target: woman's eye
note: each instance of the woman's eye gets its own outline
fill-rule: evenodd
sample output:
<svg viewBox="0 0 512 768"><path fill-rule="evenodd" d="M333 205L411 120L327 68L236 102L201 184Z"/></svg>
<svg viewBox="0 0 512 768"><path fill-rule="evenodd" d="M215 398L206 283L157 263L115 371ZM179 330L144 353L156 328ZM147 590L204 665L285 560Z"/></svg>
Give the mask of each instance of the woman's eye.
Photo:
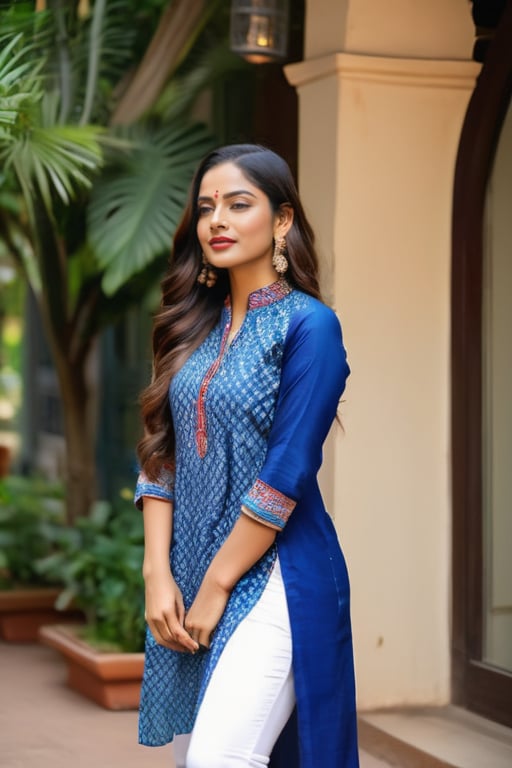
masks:
<svg viewBox="0 0 512 768"><path fill-rule="evenodd" d="M249 204L244 202L236 202L231 205L232 210L240 210L245 209L249 207Z"/></svg>
<svg viewBox="0 0 512 768"><path fill-rule="evenodd" d="M198 207L198 215L201 216L207 215L213 211L213 207L206 205L202 205Z"/></svg>

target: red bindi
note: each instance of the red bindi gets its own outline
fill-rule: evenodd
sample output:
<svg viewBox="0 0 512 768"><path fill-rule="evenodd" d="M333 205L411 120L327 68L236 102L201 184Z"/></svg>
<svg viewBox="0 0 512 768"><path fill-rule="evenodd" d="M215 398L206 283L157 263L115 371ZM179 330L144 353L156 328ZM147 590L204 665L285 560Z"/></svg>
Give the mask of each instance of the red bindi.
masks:
<svg viewBox="0 0 512 768"><path fill-rule="evenodd" d="M217 191L216 189L214 196L215 199L217 199L219 195L218 189Z"/></svg>

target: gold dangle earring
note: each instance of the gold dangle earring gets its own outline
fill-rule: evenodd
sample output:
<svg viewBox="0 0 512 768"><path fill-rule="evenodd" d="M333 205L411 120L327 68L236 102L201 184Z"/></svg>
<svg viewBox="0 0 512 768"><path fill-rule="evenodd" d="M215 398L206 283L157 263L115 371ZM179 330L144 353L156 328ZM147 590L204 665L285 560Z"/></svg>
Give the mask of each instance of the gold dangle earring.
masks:
<svg viewBox="0 0 512 768"><path fill-rule="evenodd" d="M217 273L214 268L207 260L203 252L202 257L202 268L199 273L197 277L197 282L204 285L208 288L212 288L215 284L217 280Z"/></svg>
<svg viewBox="0 0 512 768"><path fill-rule="evenodd" d="M284 237L279 237L275 239L273 256L272 259L272 264L277 273L281 276L285 274L289 266L286 256L287 250L286 241Z"/></svg>

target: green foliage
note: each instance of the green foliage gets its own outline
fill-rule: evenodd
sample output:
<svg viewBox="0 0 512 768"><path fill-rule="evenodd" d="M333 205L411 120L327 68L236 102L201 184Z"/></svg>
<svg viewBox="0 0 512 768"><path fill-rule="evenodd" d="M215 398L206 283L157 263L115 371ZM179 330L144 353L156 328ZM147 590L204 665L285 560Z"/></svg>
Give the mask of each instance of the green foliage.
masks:
<svg viewBox="0 0 512 768"><path fill-rule="evenodd" d="M142 517L132 503L120 500L115 506L103 501L94 504L89 517L77 519L74 527L67 530L60 551L40 561L38 567L40 572L54 579L58 577L65 587L56 604L58 608L64 609L71 604L84 611L87 621L87 637L101 646L134 652L143 650L145 626L144 615L144 590L142 577L143 539Z"/></svg>
<svg viewBox="0 0 512 768"><path fill-rule="evenodd" d="M28 202L32 201L36 193L51 211L53 191L67 204L73 198L75 189L91 185L93 176L102 165L102 150L97 140L105 130L98 126L62 124L61 116L63 97L48 69L50 57L48 50L52 41L52 15L45 15L37 34L29 34L25 19L18 25L22 31L3 34L0 40L3 49L0 55L0 94L3 98L0 113L0 157L7 172L12 167Z"/></svg>
<svg viewBox="0 0 512 768"><path fill-rule="evenodd" d="M74 528L64 525L64 503L62 486L38 479L11 476L0 480L0 589L7 589L22 586L44 586L57 585L63 587L56 604L57 609L65 609L71 605L82 610L87 618L86 636L92 641L102 646L133 652L143 650L145 629L144 612L144 588L142 576L143 540L142 517L131 501L120 497L115 505L104 502L95 503L89 517L78 519Z"/></svg>
<svg viewBox="0 0 512 768"><path fill-rule="evenodd" d="M30 284L39 307L57 373L62 400L67 410L64 421L68 451L68 467L81 466L82 472L69 472L66 485L68 521L85 514L92 501L94 469L93 430L82 429L95 384L87 374L91 351L99 334L133 307L142 305L162 278L175 229L196 164L216 141L195 117L204 111L197 98L241 62L227 50L227 0L190 3L186 0L92 0L88 3L46 2L47 11L36 11L34 2L0 3L0 251L8 252ZM190 25L183 26L181 13L192 8ZM83 442L69 439L75 433L87 434ZM141 91L147 90L147 104L141 97Z"/></svg>
<svg viewBox="0 0 512 768"><path fill-rule="evenodd" d="M58 4L51 4L48 12L31 13L29 3L12 3L6 11L0 11L0 156L4 170L0 190L4 197L18 189L22 194L29 220L34 253L30 265L22 264L37 294L41 284L40 274L54 274L66 255L70 307L74 311L76 299L87 304L91 291L97 292L97 280L89 277L98 276L101 283L101 301L103 305L133 277L146 270L158 261L161 276L175 229L185 202L188 188L196 163L215 143L207 128L190 117L199 94L241 61L216 41L190 58L201 67L183 67L159 107L133 127L109 128L111 114L125 87L126 74L137 67L165 4L163 0L137 4L133 0L95 1L87 18L79 15L76 7L65 10ZM42 200L54 229L59 232L59 252L54 255L41 243L48 237L38 230L41 220L36 210ZM101 309L90 331L95 334L104 324ZM65 222L82 218L84 224L68 232Z"/></svg>
<svg viewBox="0 0 512 768"><path fill-rule="evenodd" d="M40 195L50 211L52 207L52 190L56 193L64 203L69 203L74 196L76 188L89 188L92 184L92 177L101 167L103 160L99 139L103 129L93 126L75 126L55 125L47 127L33 125L30 130L30 138L22 142L13 142L7 151L2 153L7 169L12 164L19 179L26 179L27 188L31 190L35 187L36 193Z"/></svg>
<svg viewBox="0 0 512 768"><path fill-rule="evenodd" d="M203 126L186 124L182 121L164 128L153 129L149 126L124 132L132 139L134 149L130 153L118 153L111 160L108 171L102 175L94 187L88 217L88 228L92 245L101 266L105 270L102 284L103 290L111 296L135 274L140 272L154 261L156 254L167 254L174 231L181 215L189 184L198 160L212 145L211 135Z"/></svg>
<svg viewBox="0 0 512 768"><path fill-rule="evenodd" d="M28 58L29 48L21 49L19 45L22 39L22 34L17 34L10 40L4 36L0 38L0 44L4 44L0 56L0 93L1 97L0 116L0 134L3 138L8 136L5 126L14 126L18 121L21 110L28 105L31 109L33 104L38 102L42 96L41 82L38 73L42 65L40 61L38 68L34 71L33 63Z"/></svg>
<svg viewBox="0 0 512 768"><path fill-rule="evenodd" d="M37 563L40 558L49 557L58 551L65 531L64 522L64 504L62 486L35 478L27 478L11 476L0 480L0 588L7 589L23 586L59 584L60 580L58 573L41 573L38 569Z"/></svg>

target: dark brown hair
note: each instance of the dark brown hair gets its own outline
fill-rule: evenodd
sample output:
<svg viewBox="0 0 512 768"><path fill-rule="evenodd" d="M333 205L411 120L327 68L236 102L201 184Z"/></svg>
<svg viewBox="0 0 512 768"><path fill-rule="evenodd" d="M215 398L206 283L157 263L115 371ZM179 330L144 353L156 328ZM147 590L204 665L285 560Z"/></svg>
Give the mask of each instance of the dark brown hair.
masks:
<svg viewBox="0 0 512 768"><path fill-rule="evenodd" d="M289 205L294 211L293 223L286 237L289 267L286 276L291 285L320 300L318 261L314 245L314 235L304 213L292 175L287 164L279 155L259 145L242 144L226 146L213 151L200 164L193 179L187 205L175 235L168 271L162 283L162 302L154 320L152 341L153 351L153 375L151 384L142 392L141 399L144 435L138 446L138 456L141 467L150 479L156 480L164 464L173 466L175 438L169 402L169 385L173 377L190 355L206 337L217 321L230 287L227 270L217 270L218 278L214 287L208 288L196 280L202 266L201 248L197 236L198 209L197 202L203 177L212 168L223 163L232 163L240 169L244 176L268 197L272 210L276 213L283 204Z"/></svg>

